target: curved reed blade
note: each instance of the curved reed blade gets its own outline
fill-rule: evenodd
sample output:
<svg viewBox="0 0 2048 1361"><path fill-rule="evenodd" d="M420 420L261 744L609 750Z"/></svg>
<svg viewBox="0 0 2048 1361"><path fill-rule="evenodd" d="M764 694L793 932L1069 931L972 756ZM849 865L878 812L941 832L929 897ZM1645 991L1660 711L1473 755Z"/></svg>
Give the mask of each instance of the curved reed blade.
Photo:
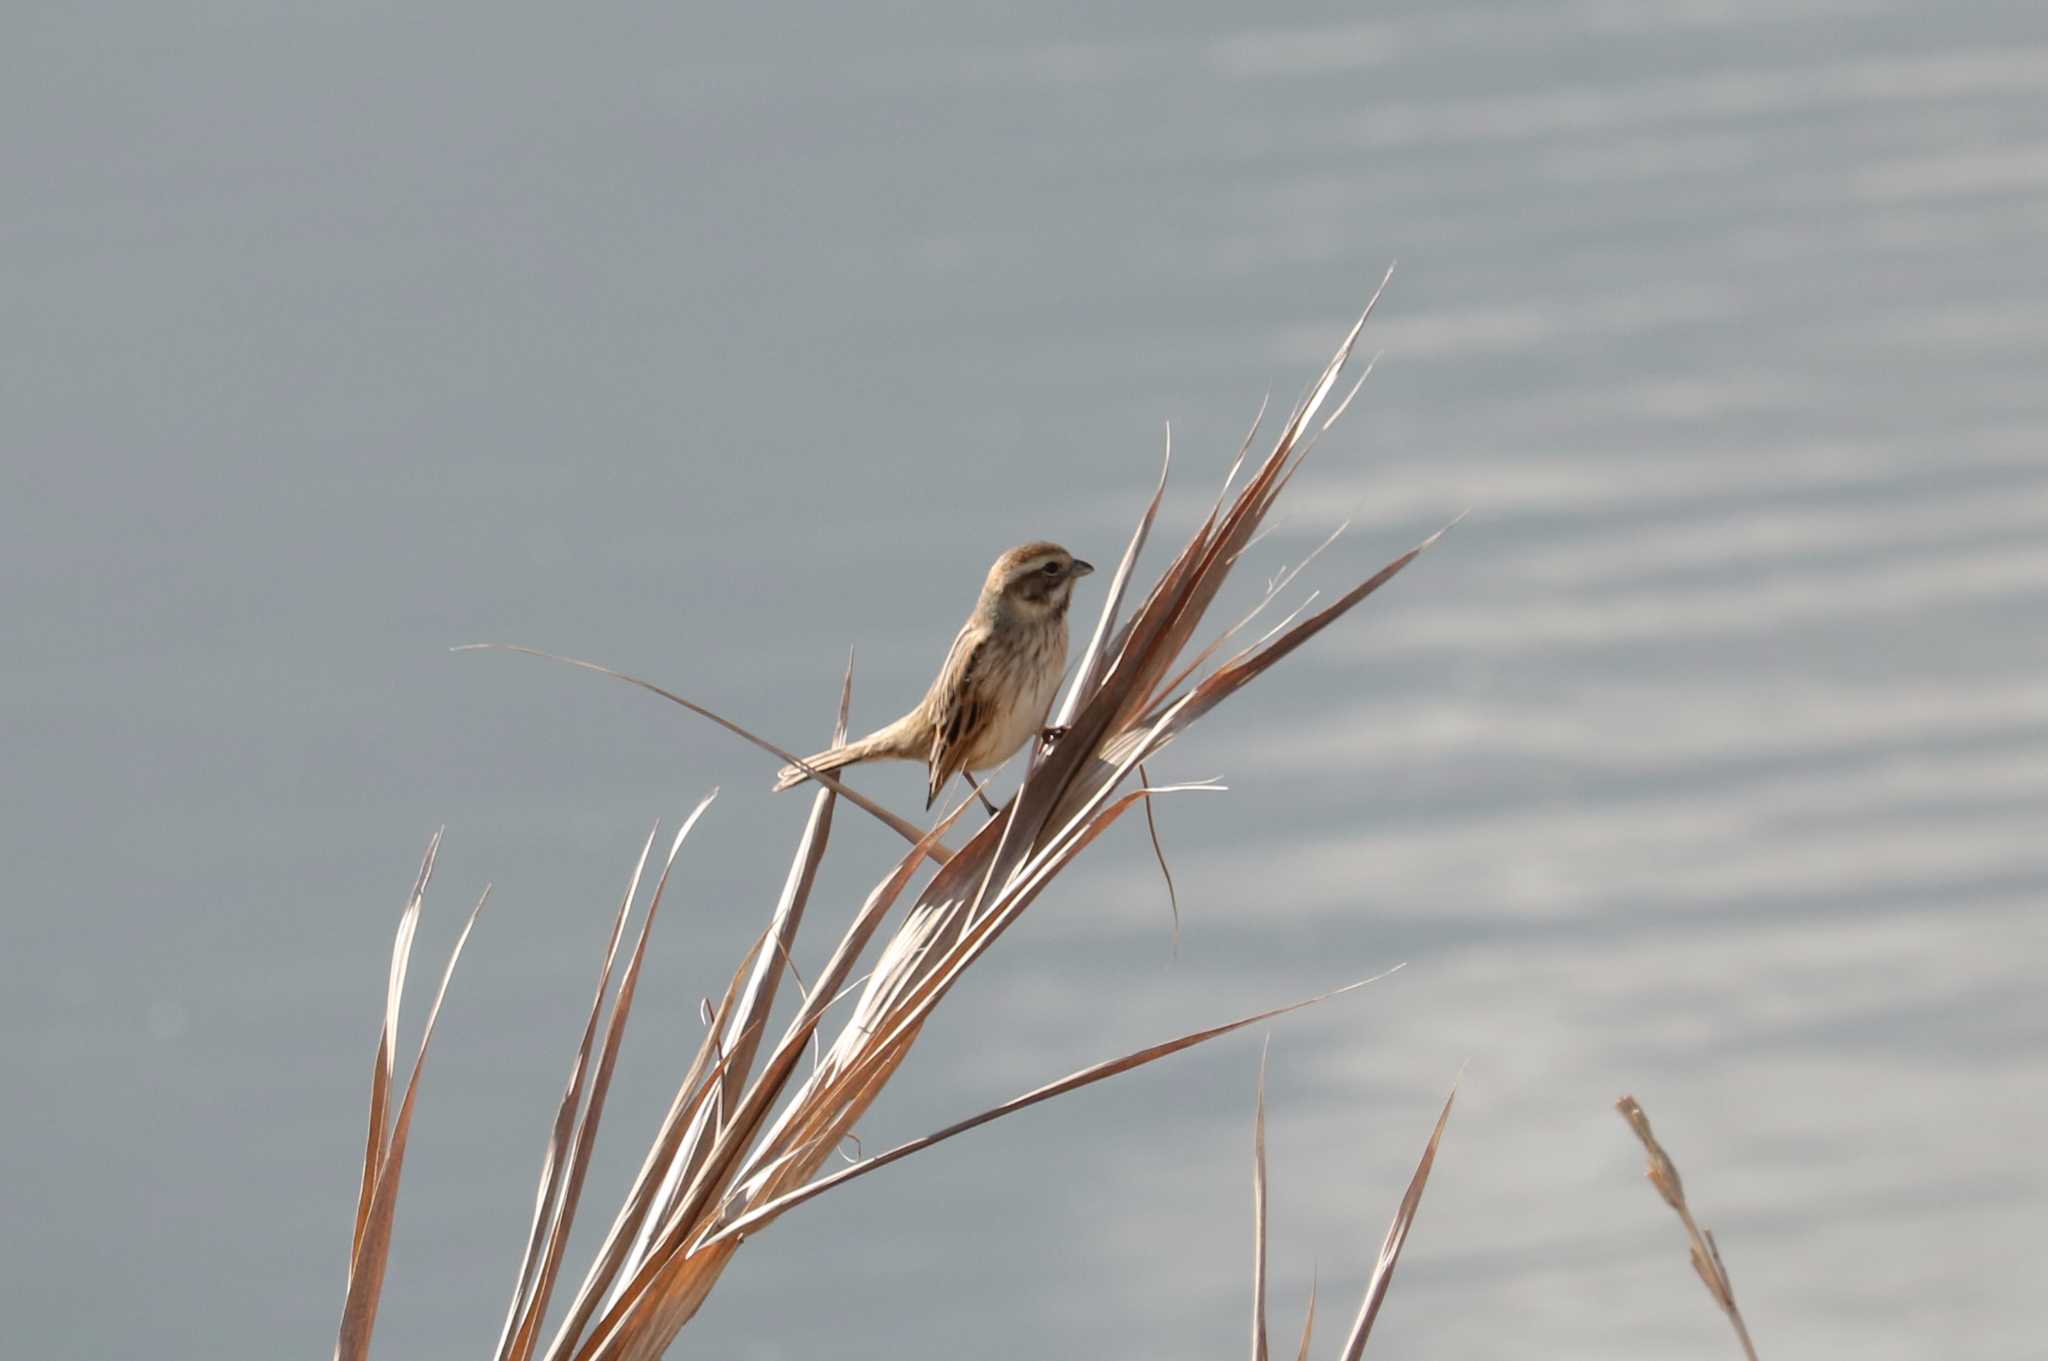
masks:
<svg viewBox="0 0 2048 1361"><path fill-rule="evenodd" d="M715 1023L706 1029L722 1054L716 1100L700 1105L669 1156L659 1194L642 1226L632 1261L636 1268L653 1249L677 1199L688 1190L716 1146L718 1113L741 1111L755 1057L773 1007L783 970L788 964L830 835L835 794L823 786L816 791L808 820L768 927L745 967L736 973ZM833 740L843 740L850 708L852 657L848 659ZM913 868L922 858L914 848L905 861Z"/></svg>
<svg viewBox="0 0 2048 1361"><path fill-rule="evenodd" d="M769 939L774 949L761 953L729 1027L726 1047L734 1056L723 1080L723 1096L726 1106L737 1106L760 1039L775 1002L779 981L791 956L831 833L835 795L829 788L820 787L770 922ZM849 653L831 745L837 745L846 739L854 661Z"/></svg>
<svg viewBox="0 0 2048 1361"><path fill-rule="evenodd" d="M1084 1068L925 1136L905 1142L785 1194L738 1217L698 1245L703 1247L753 1232L784 1213L834 1187L866 1175L923 1150L1012 1113L1121 1074L1220 1037L1360 989L1391 975L1398 967L1314 996L1193 1032Z"/></svg>
<svg viewBox="0 0 2048 1361"><path fill-rule="evenodd" d="M934 912L924 920L935 924L929 934L913 936L909 925L888 948L900 951L894 958L886 952L875 969L882 986L872 983L842 1037L860 1036L869 1062L892 1045L912 1039L948 990L1050 883L1052 879L1137 802L1161 791L1133 790L1069 825L1073 834L1051 844L1020 873L993 910L963 919ZM884 971L905 960L923 966L914 973L893 980L901 986L892 989ZM1180 786L1184 791L1214 791L1216 786ZM1101 796L1106 799L1111 786L1105 785Z"/></svg>
<svg viewBox="0 0 2048 1361"><path fill-rule="evenodd" d="M1161 843L1152 799L1148 797L1144 803L1144 811L1150 844L1168 894L1172 926L1172 946L1174 955L1177 959L1180 934L1180 917L1176 887L1172 872ZM1141 761L1137 765L1140 781L1149 788L1152 782Z"/></svg>
<svg viewBox="0 0 2048 1361"><path fill-rule="evenodd" d="M1219 651L1222 646L1248 626L1350 527L1350 520L1342 522L1313 550L1300 561L1282 572L1270 582L1260 601L1207 645L1154 692L1157 697L1168 695L1184 683ZM1257 642L1261 645L1285 630L1316 596L1312 592L1309 598ZM1245 651L1256 651L1256 645Z"/></svg>
<svg viewBox="0 0 2048 1361"><path fill-rule="evenodd" d="M393 1083L398 1019L411 948L421 913L424 892L428 884L445 828L431 836L413 887L406 900L395 935L388 979L384 1017L374 1064L369 1102L368 1136L350 1253L351 1273L360 1254L385 1153L389 1115L390 1090Z"/></svg>
<svg viewBox="0 0 2048 1361"><path fill-rule="evenodd" d="M1318 1283L1313 1279L1307 1307L1305 1321L1297 1355L1297 1361L1308 1361L1316 1314Z"/></svg>
<svg viewBox="0 0 2048 1361"><path fill-rule="evenodd" d="M716 1051L724 1017L730 1014L742 980L761 943L758 939L754 948L744 956L727 989L634 1182L545 1354L552 1360L572 1355L597 1311L614 1290L622 1273L632 1268L643 1235L653 1232L652 1222L660 1213L659 1199L666 1187L665 1174L673 1168L686 1129L692 1126L700 1110L714 1099L726 1063Z"/></svg>
<svg viewBox="0 0 2048 1361"><path fill-rule="evenodd" d="M1055 727L1068 728L1081 699L1096 688L1104 667L1106 640L1115 626L1116 617L1137 559L1155 521L1167 484L1172 458L1171 429L1169 425L1159 478L1154 494L1141 516L1107 590L1096 628L1076 667L1075 680L1069 688L1053 722Z"/></svg>
<svg viewBox="0 0 2048 1361"><path fill-rule="evenodd" d="M535 1236L530 1239L498 1354L503 1361L523 1361L532 1354L555 1285L601 1121L623 1030L630 1012L648 940L682 843L719 793L715 788L690 812L673 839L642 920L600 1045L598 1028L631 905L635 899L654 836L651 832L618 911L587 1021L545 1158L541 1185L536 1200ZM593 1054L596 1067L586 1104L581 1098L584 1075L592 1070Z"/></svg>
<svg viewBox="0 0 2048 1361"><path fill-rule="evenodd" d="M387 1266L399 1186L420 1077L442 1004L457 962L489 895L488 887L473 908L452 949L424 1024L420 1044L381 1163L362 1242L354 1255L335 1351L335 1361L366 1361ZM408 910L415 926L418 913Z"/></svg>
<svg viewBox="0 0 2048 1361"><path fill-rule="evenodd" d="M1269 1361L1266 1309L1267 1232L1267 1183L1264 1092L1270 1039L1261 1054L1255 1110L1253 1199L1254 1205L1253 1313L1252 1320L1252 1361Z"/></svg>
<svg viewBox="0 0 2048 1361"><path fill-rule="evenodd" d="M1456 1094L1455 1086L1444 1106L1383 1243L1356 1322L1341 1354L1343 1361L1356 1361L1362 1354L1416 1215Z"/></svg>
<svg viewBox="0 0 2048 1361"><path fill-rule="evenodd" d="M715 712L650 681L592 662L517 644L477 643L453 646L450 651L504 651L537 657L601 674L652 693L709 720L788 763L805 769L811 778L882 822L915 846L923 846L923 854L943 864L952 853L937 843L926 844L923 830L846 785L829 772L811 771L801 758Z"/></svg>
<svg viewBox="0 0 2048 1361"><path fill-rule="evenodd" d="M535 1288L537 1275L552 1228L565 1155L573 1140L575 1121L581 1107L581 1092L628 913L635 898L659 828L658 822L647 836L626 890L618 907L601 968L598 988L591 1004L581 1042L575 1056L546 1149L528 1237L515 1280L515 1286L495 1354L501 1361L518 1354L514 1344Z"/></svg>
<svg viewBox="0 0 2048 1361"><path fill-rule="evenodd" d="M578 1123L569 1177L551 1233L539 1284L520 1338L520 1357L531 1356L558 1276L602 1118L624 1028L630 1016L649 939L665 895L675 860L685 838L717 792L714 788L685 821L674 838L639 929L634 948L614 1002L585 1113Z"/></svg>
<svg viewBox="0 0 2048 1361"><path fill-rule="evenodd" d="M694 1290L704 1272L715 1274L722 1264L690 1263L691 1241L704 1226L706 1214L725 1203L725 1189L745 1179L789 1143L803 1141L801 1092L770 1122L772 1108L796 1070L810 1035L866 943L926 855L927 846L914 846L891 875L871 895L841 941L819 982L738 1106L710 1142L684 1192L664 1210L659 1224L624 1263L610 1302L587 1328L579 1321L580 1341L566 1329L550 1350L550 1358L624 1357L659 1354L639 1350L657 1338L663 1347L702 1299ZM924 836L934 844L966 807L964 803Z"/></svg>
<svg viewBox="0 0 2048 1361"><path fill-rule="evenodd" d="M1170 726L1170 735L1177 734L1324 629L1392 579L1436 543L1465 517L1460 516L1399 556L1324 609L1293 625L1262 646L1221 665L1183 697L1184 706Z"/></svg>
<svg viewBox="0 0 2048 1361"><path fill-rule="evenodd" d="M1237 475L1241 470L1257 437L1270 404L1270 390L1263 396L1254 418L1243 439L1235 457L1227 472L1208 517L1207 523L1213 524L1223 508Z"/></svg>

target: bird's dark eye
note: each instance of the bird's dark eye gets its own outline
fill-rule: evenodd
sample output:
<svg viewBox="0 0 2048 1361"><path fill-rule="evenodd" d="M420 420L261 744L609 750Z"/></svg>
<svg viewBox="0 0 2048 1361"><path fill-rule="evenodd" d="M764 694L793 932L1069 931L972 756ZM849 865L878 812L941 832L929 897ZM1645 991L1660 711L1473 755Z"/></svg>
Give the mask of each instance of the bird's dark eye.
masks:
<svg viewBox="0 0 2048 1361"><path fill-rule="evenodd" d="M1042 569L1043 573L1048 576L1056 576L1060 571L1060 564L1056 561L1052 562L1048 562Z"/></svg>

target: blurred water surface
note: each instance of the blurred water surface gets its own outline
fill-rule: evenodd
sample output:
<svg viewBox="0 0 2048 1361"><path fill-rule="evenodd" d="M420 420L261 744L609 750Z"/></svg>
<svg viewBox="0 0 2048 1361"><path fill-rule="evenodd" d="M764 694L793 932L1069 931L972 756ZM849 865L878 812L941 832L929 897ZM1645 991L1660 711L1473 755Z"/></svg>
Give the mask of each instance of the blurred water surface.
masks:
<svg viewBox="0 0 2048 1361"><path fill-rule="evenodd" d="M475 1357L493 1337L578 1009L639 837L720 784L659 936L583 1224L596 1228L695 1037L695 1009L772 903L804 806L765 794L773 763L642 695L526 659L445 651L489 637L592 655L662 679L799 747L825 734L845 649L859 648L856 721L885 719L922 686L995 550L1042 533L1110 561L1143 501L1168 418L1180 460L1166 534L1203 503L1264 393L1286 404L1393 259L1401 264L1367 342L1386 356L1247 567L1246 591L1352 519L1302 585L1342 586L1468 506L1440 550L1173 751L1156 775L1226 775L1233 791L1160 810L1184 894L1179 958L1140 831L1105 840L961 991L867 1128L869 1149L1173 1031L1409 962L1392 980L1275 1027L1271 1082L1276 1329L1291 1331L1316 1273L1329 1319L1346 1316L1441 1096L1464 1065L1460 1105L1378 1337L1390 1354L1451 1358L1732 1354L1611 1101L1639 1094L1678 1158L1767 1356L2000 1358L2041 1354L2048 749L2048 101L2048 9L2017 4L1833 0L1419 4L531 8L267 3L37 8L0 51L6 183L0 396L6 788L1 1310L23 1356L301 1355L325 1349L336 1314L387 936L425 836L450 826L422 946L433 961L484 881L498 885L448 1005L423 1096L380 1341L389 1356ZM686 1355L1230 1356L1244 1345L1253 1041L1243 1039L1016 1118L818 1202L750 1246L685 1341ZM848 815L815 912L830 927L888 862L889 836ZM920 776L898 768L860 783L907 808Z"/></svg>

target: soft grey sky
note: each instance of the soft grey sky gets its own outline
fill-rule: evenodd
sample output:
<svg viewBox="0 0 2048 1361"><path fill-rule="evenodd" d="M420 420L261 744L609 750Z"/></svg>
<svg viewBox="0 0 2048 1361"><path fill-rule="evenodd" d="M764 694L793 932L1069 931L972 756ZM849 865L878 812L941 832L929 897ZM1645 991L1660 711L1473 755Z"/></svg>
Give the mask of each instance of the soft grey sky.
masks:
<svg viewBox="0 0 2048 1361"><path fill-rule="evenodd" d="M661 927L591 1188L608 1209L696 1036L695 1010L770 907L804 807L766 794L773 762L640 694L527 659L446 651L488 637L590 655L662 680L800 747L824 737L846 647L859 647L856 723L883 720L922 687L995 551L1041 534L1110 561L1148 493L1166 419L1181 459L1166 534L1206 499L1262 395L1298 391L1392 259L1401 265L1368 339L1382 366L1302 476L1247 588L1355 519L1303 584L1346 585L1465 506L1474 513L1437 553L1174 751L1162 778L1225 775L1233 792L1160 810L1184 894L1179 960L1141 833L1105 840L977 971L861 1134L872 1148L1171 1032L1409 962L1395 979L1274 1028L1271 1103L1276 1327L1292 1329L1315 1271L1331 1318L1348 1313L1437 1105L1462 1064L1465 1086L1377 1345L1418 1357L1727 1357L1732 1348L1610 1102L1639 1094L1680 1162L1767 1356L2005 1358L2039 1352L2048 862L2048 261L2048 10L1876 0L1395 4L560 7L245 3L29 7L0 46L0 631L4 755L0 1303L14 1346L39 1357L308 1355L332 1345L388 936L426 836L450 828L421 946L429 975L476 889L497 886L447 1007L422 1101L379 1343L390 1357L474 1357L496 1333L546 1129L609 913L645 829L721 785ZM816 1203L751 1244L683 1343L689 1355L893 1357L975 1355L1231 1356L1244 1346L1253 1036L994 1126ZM892 853L888 835L847 819L818 900L820 928L842 920ZM919 775L868 771L861 786L909 809Z"/></svg>

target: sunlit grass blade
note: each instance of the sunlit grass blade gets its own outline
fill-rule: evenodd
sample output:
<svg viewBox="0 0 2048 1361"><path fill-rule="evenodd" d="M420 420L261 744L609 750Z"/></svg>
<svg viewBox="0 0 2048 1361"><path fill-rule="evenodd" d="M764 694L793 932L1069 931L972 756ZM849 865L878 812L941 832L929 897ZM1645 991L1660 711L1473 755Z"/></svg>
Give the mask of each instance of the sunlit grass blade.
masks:
<svg viewBox="0 0 2048 1361"><path fill-rule="evenodd" d="M580 1045L574 1058L544 1155L527 1242L515 1280L515 1285L495 1355L502 1361L521 1354L516 1342L533 1293L558 1204L559 1187L566 1174L566 1156L573 1141L576 1121L581 1109L582 1089L603 1014L603 1007L630 908L635 899L659 828L658 824L648 834L616 914Z"/></svg>
<svg viewBox="0 0 2048 1361"><path fill-rule="evenodd" d="M769 934L771 949L760 954L732 1021L726 1047L734 1056L722 1081L722 1097L728 1106L736 1105L777 994L777 985L789 961L830 836L836 794L828 787L819 788L812 799L812 807L771 920ZM845 741L851 698L852 658L849 654L831 745Z"/></svg>
<svg viewBox="0 0 2048 1361"><path fill-rule="evenodd" d="M388 1262L401 1175L422 1069L446 992L458 960L488 897L488 887L477 901L454 945L424 1023L420 1043L381 1163L362 1240L354 1253L335 1352L335 1361L366 1361ZM409 906L407 917L415 927L419 913Z"/></svg>
<svg viewBox="0 0 2048 1361"><path fill-rule="evenodd" d="M1315 1321L1318 1290L1318 1283L1312 1280L1304 1324L1297 1355L1297 1361L1308 1361Z"/></svg>
<svg viewBox="0 0 2048 1361"><path fill-rule="evenodd" d="M1270 582L1266 591L1258 603L1204 647L1169 679L1161 684L1155 693L1161 696L1170 694L1215 656L1222 646L1248 626L1349 528L1349 521L1342 522L1315 548L1298 563L1282 572ZM1284 630L1304 608L1300 606L1259 642L1263 643Z"/></svg>
<svg viewBox="0 0 2048 1361"><path fill-rule="evenodd" d="M1159 479L1153 495L1142 514L1108 587L1095 630L1076 667L1075 676L1053 722L1056 727L1067 727L1081 698L1094 690L1099 682L1105 661L1105 649L1137 560L1155 522L1166 488L1172 460L1172 439L1169 425Z"/></svg>
<svg viewBox="0 0 2048 1361"><path fill-rule="evenodd" d="M1251 1361L1269 1361L1266 1308L1267 1234L1267 1174L1265 1128L1265 1082L1270 1041L1266 1050L1262 1050L1255 1103L1253 1196L1254 1226L1252 1332Z"/></svg>
<svg viewBox="0 0 2048 1361"><path fill-rule="evenodd" d="M628 911L635 898L653 838L644 849L618 913L586 1027L548 1150L536 1211L537 1237L529 1243L499 1355L507 1361L523 1361L534 1352L558 1276L602 1118L625 1026L630 1015L648 942L682 845L718 794L715 789L692 810L674 835L644 914L595 1056L587 1101L579 1101L583 1075L591 1070L594 1042Z"/></svg>
<svg viewBox="0 0 2048 1361"><path fill-rule="evenodd" d="M1189 1033L1084 1068L920 1138L910 1140L761 1205L722 1228L705 1245L750 1232L825 1191L868 1174L956 1136L1026 1108L1107 1079L1231 1033L1363 988L1396 972L1392 970L1313 996Z"/></svg>
<svg viewBox="0 0 2048 1361"><path fill-rule="evenodd" d="M394 1078L398 1020L411 949L422 910L424 892L430 880L443 833L437 830L430 840L394 936L383 1022L374 1063L369 1103L368 1136L350 1255L351 1271L360 1254L387 1145L390 1093Z"/></svg>
<svg viewBox="0 0 2048 1361"><path fill-rule="evenodd" d="M1175 725L1177 732L1212 710L1215 706L1337 620L1392 579L1436 543L1455 524L1455 520L1394 559L1324 609L1292 626L1263 646L1218 668L1189 692L1190 702Z"/></svg>
<svg viewBox="0 0 2048 1361"><path fill-rule="evenodd" d="M1343 1361L1359 1361L1391 1282L1393 1273L1416 1215L1456 1094L1455 1087L1445 1103L1383 1243L1356 1320L1341 1355Z"/></svg>

